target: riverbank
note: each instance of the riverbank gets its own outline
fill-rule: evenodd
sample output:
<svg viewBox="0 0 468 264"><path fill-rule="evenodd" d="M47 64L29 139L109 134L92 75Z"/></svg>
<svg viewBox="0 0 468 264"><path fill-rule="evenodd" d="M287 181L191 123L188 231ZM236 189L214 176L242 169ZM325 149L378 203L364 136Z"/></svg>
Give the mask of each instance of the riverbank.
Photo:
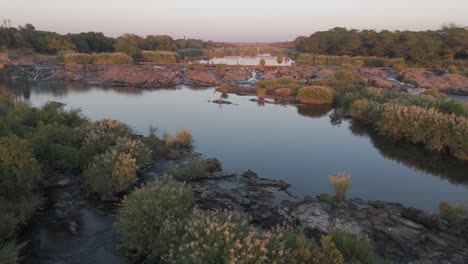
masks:
<svg viewBox="0 0 468 264"><path fill-rule="evenodd" d="M379 261L390 261L396 263L462 263L468 259L468 220L461 230L453 227L436 215L400 204L381 201L367 201L360 199L350 199L338 203L329 195L313 195L300 199L289 189L290 185L283 181L264 178L249 170L239 174L223 171L220 163L215 159L205 159L206 171L198 179L184 178L189 184L194 194L196 207L205 210L234 210L246 215L250 223L260 228L268 229L280 225L303 226L307 237L318 239L335 228L367 236L373 243ZM53 193L61 193L61 195L48 196L52 205L44 212L48 217L33 220L38 230L33 230L31 261L47 262L53 260L59 262L77 260L87 263L102 261L117 263L131 263L118 251L119 237L113 227L113 206L106 202L98 201L92 198L84 199L80 190L84 188L83 183L67 176L63 176L49 185ZM202 155L189 151L177 151L170 154L171 158L156 161L140 174L141 185L153 184L164 181L169 177L173 177L173 171L182 168L194 160L199 160ZM69 237L64 244L64 237Z"/></svg>
<svg viewBox="0 0 468 264"><path fill-rule="evenodd" d="M266 80L277 79L284 76L292 77L305 83L314 82L322 79L327 80L333 77L339 67L309 66L259 67L258 66L198 65L176 64L144 65L80 65L70 68L59 64L51 66L27 65L5 65L2 71L3 78L9 80L36 81L76 81L111 86L115 85L141 87L168 87L182 84L196 86L214 86L226 83L236 88L239 82L245 81L251 77L253 71L259 71L263 73L261 79ZM354 72L355 76L363 85L398 90L406 90L408 84L417 87L440 90L447 93L462 94L468 94L468 78L459 74L448 74L438 75L429 69L417 68L410 68L399 71L387 68L377 68L355 67Z"/></svg>

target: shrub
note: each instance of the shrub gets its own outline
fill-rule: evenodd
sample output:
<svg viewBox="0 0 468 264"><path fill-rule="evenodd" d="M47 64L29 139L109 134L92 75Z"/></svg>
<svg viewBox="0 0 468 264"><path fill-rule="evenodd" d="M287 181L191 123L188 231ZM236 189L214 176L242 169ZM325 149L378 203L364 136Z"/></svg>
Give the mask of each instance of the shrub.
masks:
<svg viewBox="0 0 468 264"><path fill-rule="evenodd" d="M334 84L333 86L339 90L344 90L348 89L353 88L354 79L354 75L353 70L351 67L345 67L336 71L334 77Z"/></svg>
<svg viewBox="0 0 468 264"><path fill-rule="evenodd" d="M71 170L77 168L79 164L81 138L78 130L79 129L63 125L55 124L43 125L41 124L26 135L30 142L31 149L35 156L42 165L44 169L50 172L53 170Z"/></svg>
<svg viewBox="0 0 468 264"><path fill-rule="evenodd" d="M200 179L204 178L207 174L207 171L204 163L200 160L197 159L192 161L184 167L173 170L169 172L176 180L181 181L188 181Z"/></svg>
<svg viewBox="0 0 468 264"><path fill-rule="evenodd" d="M133 64L133 58L124 53L99 53L97 54L93 54L92 57L92 63L97 65L104 64Z"/></svg>
<svg viewBox="0 0 468 264"><path fill-rule="evenodd" d="M26 140L13 136L9 136L0 138L0 179L2 184L0 186L0 198L1 198L11 201L19 201L24 198L29 198L35 191L42 178L41 169L39 164L33 156L28 150L28 145ZM33 212L26 211L23 215L28 215Z"/></svg>
<svg viewBox="0 0 468 264"><path fill-rule="evenodd" d="M384 104L380 120L375 124L378 130L387 135L410 140L414 143L423 143L428 149L439 152L447 152L456 157L462 160L468 160L468 119L453 114L445 114L433 108L425 108L417 106L406 106L388 103Z"/></svg>
<svg viewBox="0 0 468 264"><path fill-rule="evenodd" d="M188 130L181 130L174 135L169 133L164 133L163 138L163 140L166 146L170 147L183 148L191 148L193 145L193 138L191 134Z"/></svg>
<svg viewBox="0 0 468 264"><path fill-rule="evenodd" d="M443 100L447 98L446 95L436 90L432 89L427 89L419 95L419 96L423 98L427 98L427 99L436 101L439 100Z"/></svg>
<svg viewBox="0 0 468 264"><path fill-rule="evenodd" d="M104 199L110 198L117 194L128 191L137 181L137 171L148 162L150 151L143 145L141 141L124 138L118 138L115 146L111 148L104 154L98 155L88 168L83 172L83 176L93 192L97 193Z"/></svg>
<svg viewBox="0 0 468 264"><path fill-rule="evenodd" d="M13 241L9 241L9 242L2 241L1 243L0 241L0 263L5 264L15 264L19 263L21 259L20 257L20 253L21 249L26 245L24 244L16 245Z"/></svg>
<svg viewBox="0 0 468 264"><path fill-rule="evenodd" d="M347 196L347 193L349 189L350 183L350 176L351 175L340 172L338 172L336 176L330 176L329 178L335 192L335 199L338 201L342 201L346 200Z"/></svg>
<svg viewBox="0 0 468 264"><path fill-rule="evenodd" d="M266 89L261 88L257 88L257 95L259 99L264 99L266 97L267 91Z"/></svg>
<svg viewBox="0 0 468 264"><path fill-rule="evenodd" d="M455 227L458 227L463 223L464 219L468 219L468 211L464 208L460 206L458 206L454 207L450 202L445 201L439 204L440 216L440 217L445 220L451 225Z"/></svg>
<svg viewBox="0 0 468 264"><path fill-rule="evenodd" d="M92 62L92 58L90 55L82 53L69 53L64 55L64 63L67 64L73 64L71 63L83 65L91 64Z"/></svg>
<svg viewBox="0 0 468 264"><path fill-rule="evenodd" d="M336 246L343 256L345 261L348 263L358 263L369 264L376 263L375 255L373 249L373 245L371 241L366 237L362 235L353 234L347 231L335 229L331 231L331 235L332 241Z"/></svg>
<svg viewBox="0 0 468 264"><path fill-rule="evenodd" d="M159 263L163 260L167 259L170 251L176 249L181 242L180 239L184 232L185 221L190 215L193 204L193 198L190 186L172 181L169 181L164 184L159 186L149 186L138 189L125 197L119 210L117 216L116 226L122 236L122 244L123 248L133 253L140 258L144 257L148 263Z"/></svg>
<svg viewBox="0 0 468 264"><path fill-rule="evenodd" d="M353 102L350 107L350 113L352 117L358 119L362 121L368 121L368 119L366 113L368 110L369 101L366 99L360 99Z"/></svg>
<svg viewBox="0 0 468 264"><path fill-rule="evenodd" d="M333 93L331 89L327 87L317 86L308 86L300 89L298 93L297 98L301 103L308 104L327 104L332 103L333 99Z"/></svg>
<svg viewBox="0 0 468 264"><path fill-rule="evenodd" d="M82 168L86 168L87 165L92 161L94 156L98 155L103 154L112 147L116 144L118 138L126 138L131 136L132 130L126 125L118 121L109 119L105 119L103 120L97 121L90 124L84 129L84 138L81 150L81 158Z"/></svg>
<svg viewBox="0 0 468 264"><path fill-rule="evenodd" d="M259 64L261 68L262 66L262 68L266 65L266 61L262 58L261 60L260 58Z"/></svg>
<svg viewBox="0 0 468 264"><path fill-rule="evenodd" d="M375 97L382 97L384 95L383 90L378 88L372 87L365 87L363 91L366 97L374 98Z"/></svg>
<svg viewBox="0 0 468 264"><path fill-rule="evenodd" d="M283 57L282 56L278 56L277 58L277 62L278 64L282 64L283 62Z"/></svg>
<svg viewBox="0 0 468 264"><path fill-rule="evenodd" d="M274 90L276 96L287 97L293 95L293 90L288 88L279 88Z"/></svg>
<svg viewBox="0 0 468 264"><path fill-rule="evenodd" d="M160 63L177 63L180 59L178 54L174 52L166 51L148 51L144 50L146 51L142 51L143 61L147 62Z"/></svg>
<svg viewBox="0 0 468 264"><path fill-rule="evenodd" d="M246 221L239 214L227 211L217 212L194 210L193 215L187 223L184 234L181 238L181 243L171 255L169 262L176 263L204 263L208 264L227 263L309 263L323 264L343 263L343 258L332 242L330 237L321 237L321 248L316 247L314 242L306 238L301 231L288 228L276 228L270 231L260 231L251 228Z"/></svg>

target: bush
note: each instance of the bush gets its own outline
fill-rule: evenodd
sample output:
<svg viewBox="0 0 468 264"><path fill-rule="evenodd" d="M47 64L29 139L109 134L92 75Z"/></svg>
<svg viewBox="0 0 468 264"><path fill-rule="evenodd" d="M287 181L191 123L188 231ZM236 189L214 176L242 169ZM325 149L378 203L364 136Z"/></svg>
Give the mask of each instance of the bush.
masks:
<svg viewBox="0 0 468 264"><path fill-rule="evenodd" d="M91 161L92 161L94 156L98 155L103 154L112 147L114 146L119 138L129 138L132 132L131 128L124 124L118 121L109 119L105 119L103 120L97 121L90 124L84 129L84 138L80 152L81 152L81 166L84 170Z"/></svg>
<svg viewBox="0 0 468 264"><path fill-rule="evenodd" d="M332 241L336 246L343 256L345 261L348 263L356 263L369 264L376 263L375 255L373 249L373 245L371 241L366 237L362 235L353 234L349 232L335 229L331 231Z"/></svg>
<svg viewBox="0 0 468 264"><path fill-rule="evenodd" d="M110 198L117 194L128 191L137 182L137 171L149 161L150 151L143 145L141 141L124 138L118 138L114 147L111 148L104 154L96 156L94 162L82 173L85 179L92 191L97 193L104 199Z"/></svg>
<svg viewBox="0 0 468 264"><path fill-rule="evenodd" d="M467 220L468 218L468 211L464 208L460 206L455 207L449 202L446 201L439 204L440 216L441 218L445 220L452 226L456 228L460 226L466 218Z"/></svg>
<svg viewBox="0 0 468 264"><path fill-rule="evenodd" d="M133 64L133 58L124 53L99 53L97 54L93 54L92 57L92 63L97 65L106 64Z"/></svg>
<svg viewBox="0 0 468 264"><path fill-rule="evenodd" d="M91 64L92 62L92 58L90 55L82 53L69 53L64 55L64 63L67 64L71 64L71 63L83 65Z"/></svg>
<svg viewBox="0 0 468 264"><path fill-rule="evenodd" d="M439 152L446 152L462 160L468 160L468 119L453 114L445 114L433 108L425 108L417 106L405 106L388 103L384 105L380 120L375 124L378 130L387 135L399 138L407 139L415 143L423 143L427 149Z"/></svg>
<svg viewBox="0 0 468 264"><path fill-rule="evenodd" d="M13 241L7 242L3 241L1 242L0 243L0 263L5 264L15 264L19 263L21 259L20 257L20 253L21 249L26 245L24 244L16 245Z"/></svg>
<svg viewBox="0 0 468 264"><path fill-rule="evenodd" d="M341 90L345 90L353 88L354 79L354 75L353 70L351 67L345 67L336 71L334 77L334 83L333 85L336 89Z"/></svg>
<svg viewBox="0 0 468 264"><path fill-rule="evenodd" d="M184 233L184 223L190 215L193 204L193 198L191 190L189 186L181 183L170 181L160 186L150 186L144 187L133 192L124 199L117 215L116 225L122 236L122 244L123 248L133 253L138 257L143 258L149 263L158 263L168 258L170 251L175 249L181 243L180 239Z"/></svg>
<svg viewBox="0 0 468 264"><path fill-rule="evenodd" d="M327 104L332 103L333 99L333 92L330 88L319 86L308 86L300 89L298 93L297 98L301 103L306 104Z"/></svg>
<svg viewBox="0 0 468 264"><path fill-rule="evenodd" d="M353 102L350 107L350 113L352 117L358 119L362 121L368 121L368 119L366 113L368 110L369 100L365 99L360 99Z"/></svg>
<svg viewBox="0 0 468 264"><path fill-rule="evenodd" d="M179 55L177 53L168 51L150 51L144 50L146 51L142 51L143 61L147 62L160 63L177 63L180 59Z"/></svg>
<svg viewBox="0 0 468 264"><path fill-rule="evenodd" d="M164 143L165 141L166 146L180 148L191 148L193 145L193 138L191 134L188 130L181 130L175 134L175 136L169 133L165 133L163 137Z"/></svg>
<svg viewBox="0 0 468 264"><path fill-rule="evenodd" d="M293 94L293 90L288 88L279 88L274 90L276 96L285 97L292 96Z"/></svg>
<svg viewBox="0 0 468 264"><path fill-rule="evenodd" d="M0 197L8 201L18 201L24 198L28 198L35 193L36 189L42 178L40 165L29 151L27 141L14 136L10 136L0 138L0 179L2 184L0 186ZM25 212L25 215L28 215L32 212Z"/></svg>
<svg viewBox="0 0 468 264"><path fill-rule="evenodd" d="M172 170L168 173L173 176L175 180L182 181L189 181L196 180L204 178L207 174L207 170L203 161L197 159L192 161L184 167L173 170Z"/></svg>
<svg viewBox="0 0 468 264"><path fill-rule="evenodd" d="M348 175L344 173L338 172L336 176L330 176L329 178L335 192L335 199L338 201L342 201L346 200L347 196L347 193L349 189L350 183L350 175Z"/></svg>
<svg viewBox="0 0 468 264"><path fill-rule="evenodd" d="M63 125L55 124L43 125L41 124L26 135L30 142L30 147L35 156L42 165L44 169L50 172L54 170L69 170L76 169L79 164L81 138L78 130L79 129Z"/></svg>
<svg viewBox="0 0 468 264"><path fill-rule="evenodd" d="M194 213L186 225L184 234L181 238L181 243L171 255L170 263L204 263L208 264L227 263L317 263L343 263L343 258L332 242L330 237L321 237L321 248L316 247L314 242L306 238L301 231L285 228L276 228L270 231L261 231L252 229L246 221L239 214L227 211L217 212L194 210Z"/></svg>
<svg viewBox="0 0 468 264"><path fill-rule="evenodd" d="M312 86L328 86L330 82L329 81L328 79L314 79L310 81L309 80L309 84Z"/></svg>

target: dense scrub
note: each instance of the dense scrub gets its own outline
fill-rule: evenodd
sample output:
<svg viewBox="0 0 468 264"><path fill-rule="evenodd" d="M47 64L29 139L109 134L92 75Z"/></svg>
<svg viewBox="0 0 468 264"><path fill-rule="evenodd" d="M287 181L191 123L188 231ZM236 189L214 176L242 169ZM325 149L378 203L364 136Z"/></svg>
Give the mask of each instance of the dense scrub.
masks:
<svg viewBox="0 0 468 264"><path fill-rule="evenodd" d="M336 55L361 56L374 56L384 58L401 58L411 65L435 67L433 66L444 66L445 63L453 64L454 59L463 60L465 64L468 57L467 49L468 43L468 30L464 27L452 25L447 25L438 30L432 31L410 32L412 31L398 31L394 32L386 30L378 32L371 30L348 30L345 28L336 28L326 31L316 32L308 37L298 37L294 42L297 51L317 54ZM368 66L388 66L383 64L384 60L376 59L375 62L362 62ZM419 47L425 47L423 50Z"/></svg>
<svg viewBox="0 0 468 264"><path fill-rule="evenodd" d="M146 51L142 51L142 55L143 59L141 59L145 62L162 63L176 63L180 60L180 56L176 53L175 52L163 51L148 51L144 50Z"/></svg>
<svg viewBox="0 0 468 264"><path fill-rule="evenodd" d="M361 243L354 247L355 242L363 241L361 237L348 236L343 238L342 232L335 236L323 236L318 246L315 241L306 238L300 229L285 227L278 227L272 230L260 230L250 226L245 218L234 212L216 212L193 209L193 200L191 190L186 184L170 181L161 185L145 187L134 192L125 198L117 217L117 227L122 235L124 249L140 262L149 263L278 263L341 263L347 260L368 262L364 259L374 253L369 241L366 247ZM345 259L332 241L337 241L347 254ZM352 249L358 247L360 251L355 253Z"/></svg>
<svg viewBox="0 0 468 264"><path fill-rule="evenodd" d="M371 124L382 134L404 140L423 145L430 150L451 155L462 160L468 160L468 109L466 105L448 99L442 94L432 91L426 92L417 96L395 93L384 93L375 88L366 88L355 91L342 93L337 96L338 100L342 107L349 111L352 117Z"/></svg>
<svg viewBox="0 0 468 264"><path fill-rule="evenodd" d="M308 86L301 88L298 92L297 97L298 101L304 104L329 104L333 102L333 90L327 87L317 86Z"/></svg>

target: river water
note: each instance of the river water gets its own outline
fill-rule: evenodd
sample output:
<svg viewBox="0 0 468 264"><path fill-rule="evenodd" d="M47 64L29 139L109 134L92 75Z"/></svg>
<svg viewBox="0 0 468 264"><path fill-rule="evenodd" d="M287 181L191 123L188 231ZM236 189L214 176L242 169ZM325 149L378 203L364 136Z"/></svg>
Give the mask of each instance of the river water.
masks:
<svg viewBox="0 0 468 264"><path fill-rule="evenodd" d="M396 202L436 212L438 203L447 200L457 204L468 201L468 163L428 152L419 146L389 140L350 120L339 120L331 118L333 111L332 106L299 106L251 102L252 96L229 95L227 99L234 105L218 105L208 101L221 97L213 88L196 88L181 86L171 89L144 89L124 87L107 88L73 83L46 83L34 84L16 83L1 86L0 90L7 90L19 100L23 100L34 106L40 106L50 100L65 103L67 108L80 108L84 114L94 120L105 118L117 119L129 124L138 132L145 134L151 124L162 131L174 132L181 129L191 130L196 142L196 150L206 156L220 159L226 171L238 172L250 169L267 178L281 179L291 184L295 193L300 197L308 194L333 193L328 177L342 170L351 174L350 197Z"/></svg>

